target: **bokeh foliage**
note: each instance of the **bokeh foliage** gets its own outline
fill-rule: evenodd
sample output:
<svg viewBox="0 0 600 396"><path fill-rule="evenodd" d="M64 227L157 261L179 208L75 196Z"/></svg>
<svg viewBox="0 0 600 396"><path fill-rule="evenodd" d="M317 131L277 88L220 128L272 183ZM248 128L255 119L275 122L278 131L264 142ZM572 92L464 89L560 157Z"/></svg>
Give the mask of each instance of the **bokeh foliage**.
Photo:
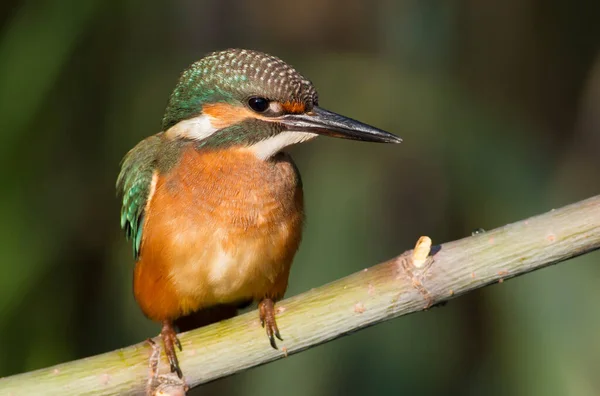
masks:
<svg viewBox="0 0 600 396"><path fill-rule="evenodd" d="M212 0L141 1L7 0L0 5L0 155L3 185L0 201L0 322L0 377L118 348L158 333L158 327L144 318L133 300L131 285L133 259L118 227L118 202L113 193L120 157L140 139L159 130L163 109L180 70L210 50L244 46L273 53L292 63L318 86L323 106L399 134L406 140L401 146L371 145L324 138L291 150L303 175L308 218L304 241L293 268L288 295L296 294L383 260L410 247L421 234L439 242L460 238L480 227L488 229L599 193L600 135L600 3L586 0L564 1L507 0L502 2L311 0L301 2ZM386 323L287 359L208 385L197 394L263 395L274 391L288 395L434 394L597 395L600 384L596 369L600 366L600 269L598 253L463 297L442 308Z"/></svg>

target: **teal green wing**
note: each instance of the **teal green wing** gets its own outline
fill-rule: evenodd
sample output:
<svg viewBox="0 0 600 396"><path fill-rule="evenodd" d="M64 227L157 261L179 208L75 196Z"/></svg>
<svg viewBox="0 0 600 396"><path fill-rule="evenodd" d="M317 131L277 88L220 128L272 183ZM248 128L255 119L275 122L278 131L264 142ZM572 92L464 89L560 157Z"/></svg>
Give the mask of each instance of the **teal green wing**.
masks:
<svg viewBox="0 0 600 396"><path fill-rule="evenodd" d="M121 221L121 226L125 231L127 239L132 241L135 260L139 258L144 218L144 213L146 205L151 189L153 176L156 169L157 155L160 149L161 143L160 135L154 135L144 140L127 153L122 162L121 170L117 180L116 186L118 194L122 196Z"/></svg>

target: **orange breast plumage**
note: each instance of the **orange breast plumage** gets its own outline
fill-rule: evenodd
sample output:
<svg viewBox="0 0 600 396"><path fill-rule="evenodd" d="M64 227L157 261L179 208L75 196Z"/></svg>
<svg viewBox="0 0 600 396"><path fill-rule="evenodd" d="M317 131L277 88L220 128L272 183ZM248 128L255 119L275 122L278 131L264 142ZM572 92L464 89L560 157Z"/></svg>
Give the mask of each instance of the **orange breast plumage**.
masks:
<svg viewBox="0 0 600 396"><path fill-rule="evenodd" d="M191 146L184 149L178 163L165 174L157 173L147 206L140 257L134 271L134 290L136 298L146 315L155 320L173 319L213 305L266 298L279 299L285 292L291 264L300 242L303 218L303 200L300 180L291 158L285 154L280 154L267 161L259 159L249 150L241 148L218 150L197 150Z"/></svg>

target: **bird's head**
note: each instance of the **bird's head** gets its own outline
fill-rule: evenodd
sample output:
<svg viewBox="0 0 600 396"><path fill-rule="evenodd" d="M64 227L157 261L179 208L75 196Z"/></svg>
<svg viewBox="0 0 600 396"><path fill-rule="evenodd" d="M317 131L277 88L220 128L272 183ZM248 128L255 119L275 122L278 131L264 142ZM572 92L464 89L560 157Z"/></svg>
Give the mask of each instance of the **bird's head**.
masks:
<svg viewBox="0 0 600 396"><path fill-rule="evenodd" d="M253 50L232 49L212 53L193 64L183 72L176 87L172 93L163 120L163 129L169 137L197 140L202 147L246 146L253 150L259 158L267 159L287 146L309 140L319 135L324 135L372 142L399 143L401 139L389 133L335 113L323 109L318 106L318 95L312 83L279 58Z"/></svg>

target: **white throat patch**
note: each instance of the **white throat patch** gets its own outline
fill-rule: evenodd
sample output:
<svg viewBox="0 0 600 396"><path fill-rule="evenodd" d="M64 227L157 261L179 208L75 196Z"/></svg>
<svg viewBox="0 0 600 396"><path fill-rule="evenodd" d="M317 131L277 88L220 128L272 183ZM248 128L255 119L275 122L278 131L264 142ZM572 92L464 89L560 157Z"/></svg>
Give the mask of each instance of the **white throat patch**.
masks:
<svg viewBox="0 0 600 396"><path fill-rule="evenodd" d="M284 148L289 146L310 140L318 136L318 134L306 132L285 131L261 141L249 147L258 158L265 160L276 154Z"/></svg>
<svg viewBox="0 0 600 396"><path fill-rule="evenodd" d="M214 134L218 129L213 126L212 121L213 117L206 114L201 114L199 116L181 121L176 124L167 130L166 134L169 138L182 137L197 140L202 140Z"/></svg>

